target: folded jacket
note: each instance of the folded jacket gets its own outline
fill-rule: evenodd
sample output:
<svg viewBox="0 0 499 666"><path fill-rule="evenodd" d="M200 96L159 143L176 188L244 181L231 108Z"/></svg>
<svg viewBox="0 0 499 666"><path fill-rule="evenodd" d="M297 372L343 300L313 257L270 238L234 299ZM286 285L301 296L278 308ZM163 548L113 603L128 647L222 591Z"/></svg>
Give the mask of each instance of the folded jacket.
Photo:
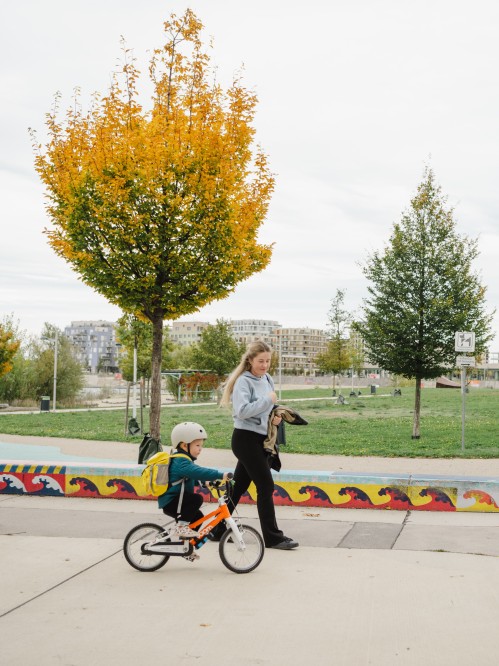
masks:
<svg viewBox="0 0 499 666"><path fill-rule="evenodd" d="M294 425L306 425L309 423L304 419L293 409L282 405L277 405L271 412L269 416L268 423L267 436L263 444L264 450L274 455L278 455L278 449L276 445L278 427L272 423L274 416L279 416L287 423Z"/></svg>

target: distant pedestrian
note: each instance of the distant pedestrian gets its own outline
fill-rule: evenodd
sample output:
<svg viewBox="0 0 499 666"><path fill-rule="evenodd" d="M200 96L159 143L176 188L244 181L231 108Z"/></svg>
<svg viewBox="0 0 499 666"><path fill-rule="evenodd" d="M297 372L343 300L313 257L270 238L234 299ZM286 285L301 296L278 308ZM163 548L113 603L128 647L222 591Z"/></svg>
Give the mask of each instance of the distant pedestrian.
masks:
<svg viewBox="0 0 499 666"><path fill-rule="evenodd" d="M265 450L263 445L268 433L269 417L277 401L272 378L268 373L271 362L271 347L263 341L256 341L249 344L238 365L228 379L222 396L221 405L228 405L232 402L234 425L231 444L233 452L238 460L234 475L234 484L231 494L234 509L241 497L247 490L251 482L255 483L257 495L257 507L262 533L266 547L284 550L290 550L299 546L298 542L284 535L277 525L273 499L274 483L270 467L271 459ZM272 419L272 424L278 426L282 418L275 415Z"/></svg>

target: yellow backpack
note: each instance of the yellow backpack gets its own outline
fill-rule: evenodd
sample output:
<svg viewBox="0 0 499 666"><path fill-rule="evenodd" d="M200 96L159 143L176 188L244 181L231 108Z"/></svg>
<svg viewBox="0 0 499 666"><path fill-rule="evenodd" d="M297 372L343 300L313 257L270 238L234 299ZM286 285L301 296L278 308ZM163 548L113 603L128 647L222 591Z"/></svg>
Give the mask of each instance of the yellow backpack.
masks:
<svg viewBox="0 0 499 666"><path fill-rule="evenodd" d="M189 460L192 460L188 455L174 452L164 452L162 451L155 454L146 461L146 466L142 472L142 480L144 488L146 494L157 497L166 492L171 485L177 485L185 480L181 479L171 484L169 481L169 469L172 458L177 457L183 457Z"/></svg>

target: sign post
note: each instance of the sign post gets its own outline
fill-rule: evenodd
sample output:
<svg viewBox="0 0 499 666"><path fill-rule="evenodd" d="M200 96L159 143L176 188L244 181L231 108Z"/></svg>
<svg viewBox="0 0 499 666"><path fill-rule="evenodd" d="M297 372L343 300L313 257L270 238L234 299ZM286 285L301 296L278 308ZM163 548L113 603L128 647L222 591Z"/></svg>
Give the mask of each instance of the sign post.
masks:
<svg viewBox="0 0 499 666"><path fill-rule="evenodd" d="M463 452L465 448L465 398L466 388L465 384L466 374L466 367L475 365L475 357L467 356L458 356L456 359L456 366L460 366L461 370L461 383L462 405L461 441L461 448ZM475 352L475 333L471 332L455 332L455 352Z"/></svg>

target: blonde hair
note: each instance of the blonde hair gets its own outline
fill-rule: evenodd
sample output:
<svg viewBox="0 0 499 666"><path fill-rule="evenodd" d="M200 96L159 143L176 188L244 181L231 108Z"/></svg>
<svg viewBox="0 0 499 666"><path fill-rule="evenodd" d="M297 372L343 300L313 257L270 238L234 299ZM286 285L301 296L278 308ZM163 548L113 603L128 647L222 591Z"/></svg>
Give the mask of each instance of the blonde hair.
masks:
<svg viewBox="0 0 499 666"><path fill-rule="evenodd" d="M249 344L245 352L242 356L240 362L230 375L225 384L224 389L220 403L223 406L227 406L231 403L231 398L235 382L245 371L249 371L251 368L251 362L258 354L266 352L268 353L272 353L272 347L263 341L258 340Z"/></svg>

